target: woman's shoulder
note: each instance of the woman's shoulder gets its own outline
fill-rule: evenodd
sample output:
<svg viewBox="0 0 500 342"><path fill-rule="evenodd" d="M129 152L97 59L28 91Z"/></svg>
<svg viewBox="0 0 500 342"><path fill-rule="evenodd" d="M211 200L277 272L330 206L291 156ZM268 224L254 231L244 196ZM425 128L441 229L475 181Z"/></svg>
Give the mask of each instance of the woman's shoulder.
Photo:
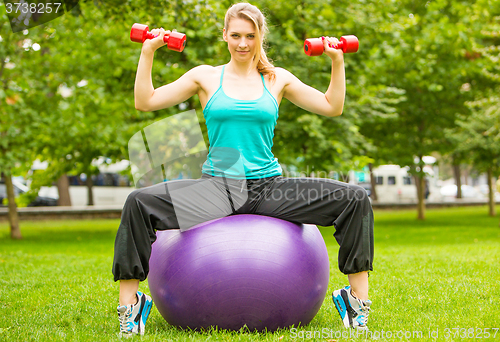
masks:
<svg viewBox="0 0 500 342"><path fill-rule="evenodd" d="M291 72L283 68L279 67L274 67L275 78L277 83L286 84L288 84L294 76Z"/></svg>
<svg viewBox="0 0 500 342"><path fill-rule="evenodd" d="M294 75L289 71L288 70L281 67L275 67L275 72L277 77L289 77Z"/></svg>
<svg viewBox="0 0 500 342"><path fill-rule="evenodd" d="M221 68L222 70L223 65L216 66L206 65L202 64L204 65L199 65L189 70L189 72L200 74L213 73L220 73Z"/></svg>
<svg viewBox="0 0 500 342"><path fill-rule="evenodd" d="M286 73L289 71L281 67L274 67L274 71L277 73Z"/></svg>
<svg viewBox="0 0 500 342"><path fill-rule="evenodd" d="M222 69L222 65L218 66L204 65L200 65L195 67L194 67L187 72L189 74L199 81L201 81L208 78L211 78L217 75L220 75L220 70Z"/></svg>
<svg viewBox="0 0 500 342"><path fill-rule="evenodd" d="M209 65L203 64L201 65L199 65L192 68L191 70L207 71L222 68L222 65L216 66Z"/></svg>

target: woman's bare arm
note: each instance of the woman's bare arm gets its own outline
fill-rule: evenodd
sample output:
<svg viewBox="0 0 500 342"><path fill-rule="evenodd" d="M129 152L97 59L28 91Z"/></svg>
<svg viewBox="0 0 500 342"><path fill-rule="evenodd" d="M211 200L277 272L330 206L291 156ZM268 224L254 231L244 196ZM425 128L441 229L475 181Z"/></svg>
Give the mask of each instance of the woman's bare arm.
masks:
<svg viewBox="0 0 500 342"><path fill-rule="evenodd" d="M205 66L195 67L173 82L155 89L153 85L151 76L154 54L157 49L165 44L162 37L170 32L162 29L156 29L151 31L154 34L160 34L157 38L150 40L144 42L138 65L134 89L135 106L137 110L144 111L152 111L170 107L183 102L198 92L199 88L199 84L197 80L197 75Z"/></svg>
<svg viewBox="0 0 500 342"><path fill-rule="evenodd" d="M346 89L345 82L345 72L342 51L326 46L325 52L332 60L331 80L327 90L324 94L318 90L303 83L295 76L284 69L279 70L280 74L284 77L285 81L284 94L283 96L298 106L310 112L331 117L341 115L343 110ZM332 42L338 43L338 40L330 38Z"/></svg>

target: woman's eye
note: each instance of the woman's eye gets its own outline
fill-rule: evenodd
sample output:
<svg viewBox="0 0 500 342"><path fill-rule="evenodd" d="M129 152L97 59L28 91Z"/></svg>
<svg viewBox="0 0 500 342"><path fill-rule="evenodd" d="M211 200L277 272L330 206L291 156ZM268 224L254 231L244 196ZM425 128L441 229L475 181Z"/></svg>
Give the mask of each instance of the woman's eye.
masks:
<svg viewBox="0 0 500 342"><path fill-rule="evenodd" d="M233 34L232 37L237 38L238 36L239 35Z"/></svg>
<svg viewBox="0 0 500 342"><path fill-rule="evenodd" d="M252 35L247 36L250 38L254 38L256 36Z"/></svg>

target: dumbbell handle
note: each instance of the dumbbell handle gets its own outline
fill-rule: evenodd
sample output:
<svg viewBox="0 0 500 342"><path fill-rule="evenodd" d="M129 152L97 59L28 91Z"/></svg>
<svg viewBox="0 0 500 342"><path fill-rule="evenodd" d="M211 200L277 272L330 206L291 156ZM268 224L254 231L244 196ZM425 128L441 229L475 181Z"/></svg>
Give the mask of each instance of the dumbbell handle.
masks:
<svg viewBox="0 0 500 342"><path fill-rule="evenodd" d="M321 55L324 51L324 44L322 38L311 38L305 40L304 45L304 50L307 55L312 56L317 56ZM356 36L352 35L343 36L339 39L339 43L336 48L341 50L345 53L353 53L358 51L359 46L359 42Z"/></svg>
<svg viewBox="0 0 500 342"><path fill-rule="evenodd" d="M186 44L186 35L182 33L178 32L172 32L167 36L166 34L163 38L164 43L167 43L167 48L175 51L182 52ZM142 43L147 39L152 39L156 36L147 30L149 30L148 26L143 24L135 23L132 27L130 35L130 39L135 42Z"/></svg>

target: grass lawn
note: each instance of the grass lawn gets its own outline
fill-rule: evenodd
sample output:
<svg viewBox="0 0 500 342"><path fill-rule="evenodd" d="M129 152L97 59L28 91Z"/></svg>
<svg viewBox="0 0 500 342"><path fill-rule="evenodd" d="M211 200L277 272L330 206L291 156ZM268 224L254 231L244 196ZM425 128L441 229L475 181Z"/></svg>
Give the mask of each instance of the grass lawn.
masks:
<svg viewBox="0 0 500 342"><path fill-rule="evenodd" d="M370 298L373 302L369 325L373 335L370 339L387 340L408 340L461 341L490 335L489 340L500 340L500 316L500 237L499 218L487 217L487 207L466 207L462 208L427 210L427 221L417 222L415 211L375 211L375 270L370 277ZM111 268L115 233L119 220L81 220L77 221L53 221L21 222L24 241L10 240L7 222L0 222L0 341L117 341L118 324L116 310L119 288L112 280ZM140 341L280 341L303 340L328 341L363 340L364 336L356 337L345 330L330 298L331 292L347 284L347 278L338 271L337 262L338 245L333 238L333 227L321 229L330 254L331 266L329 290L324 303L318 314L310 324L297 330L283 330L268 334L244 332L238 333L216 331L202 332L184 331L168 325L154 307L148 322L145 336ZM143 282L140 289L148 293L147 282Z"/></svg>

